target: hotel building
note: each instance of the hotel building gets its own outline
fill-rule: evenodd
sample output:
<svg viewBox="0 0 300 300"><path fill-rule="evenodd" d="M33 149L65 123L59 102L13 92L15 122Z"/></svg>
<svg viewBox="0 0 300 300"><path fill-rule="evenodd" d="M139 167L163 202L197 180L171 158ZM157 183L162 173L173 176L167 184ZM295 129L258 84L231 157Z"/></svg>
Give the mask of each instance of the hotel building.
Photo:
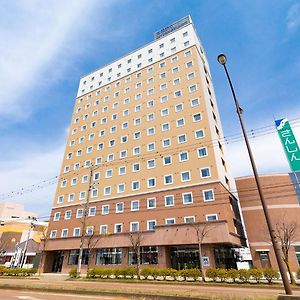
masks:
<svg viewBox="0 0 300 300"><path fill-rule="evenodd" d="M188 16L157 32L153 42L81 78L56 193L52 209L47 246L45 272L66 272L78 264L80 242L84 233L83 272L89 260L90 266L135 264L137 260L129 237L131 232L139 232L141 236L141 263L181 269L197 266L198 248L196 232L191 223L201 227L212 226L203 243L203 254L206 267L218 266L235 267L233 248L244 245L245 239L237 198L229 191L235 190L235 182L228 172L221 125L209 67L205 53L190 17ZM95 237L95 245L89 249L85 240ZM88 217L84 223L85 211Z"/></svg>

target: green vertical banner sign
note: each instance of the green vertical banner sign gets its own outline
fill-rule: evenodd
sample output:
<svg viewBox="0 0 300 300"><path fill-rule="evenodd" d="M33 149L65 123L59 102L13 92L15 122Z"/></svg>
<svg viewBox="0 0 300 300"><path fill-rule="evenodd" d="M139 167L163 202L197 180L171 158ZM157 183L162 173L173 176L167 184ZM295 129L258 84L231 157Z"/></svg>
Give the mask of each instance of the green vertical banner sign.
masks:
<svg viewBox="0 0 300 300"><path fill-rule="evenodd" d="M275 123L282 144L292 172L300 171L300 150L295 137L291 128L289 122L285 117L284 119L276 120Z"/></svg>

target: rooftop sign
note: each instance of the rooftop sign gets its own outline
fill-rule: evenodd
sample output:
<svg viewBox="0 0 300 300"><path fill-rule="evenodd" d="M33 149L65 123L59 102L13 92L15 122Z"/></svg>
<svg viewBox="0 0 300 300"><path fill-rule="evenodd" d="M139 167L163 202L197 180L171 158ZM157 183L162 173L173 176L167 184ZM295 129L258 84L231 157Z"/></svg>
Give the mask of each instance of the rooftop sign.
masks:
<svg viewBox="0 0 300 300"><path fill-rule="evenodd" d="M191 20L190 16L186 16L178 21L162 29L161 30L154 33L154 39L155 41L185 26L192 23Z"/></svg>

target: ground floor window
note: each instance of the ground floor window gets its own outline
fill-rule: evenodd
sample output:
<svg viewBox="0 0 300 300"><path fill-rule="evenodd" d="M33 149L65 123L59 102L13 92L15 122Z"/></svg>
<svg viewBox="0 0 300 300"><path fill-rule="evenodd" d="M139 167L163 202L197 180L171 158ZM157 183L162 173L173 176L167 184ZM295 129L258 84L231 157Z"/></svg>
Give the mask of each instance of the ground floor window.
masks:
<svg viewBox="0 0 300 300"><path fill-rule="evenodd" d="M300 246L295 246L295 250L296 258L298 262L299 266L300 264Z"/></svg>
<svg viewBox="0 0 300 300"><path fill-rule="evenodd" d="M214 248L215 264L217 268L236 269L236 262L234 249L230 247L226 246L222 246Z"/></svg>
<svg viewBox="0 0 300 300"><path fill-rule="evenodd" d="M158 247L156 246L143 246L145 247L140 247L140 260L141 264L158 264ZM136 264L137 262L137 256L133 248L130 248L129 251L129 264Z"/></svg>
<svg viewBox="0 0 300 300"><path fill-rule="evenodd" d="M120 248L102 248L104 249L99 249L97 250L96 259L96 265L112 265L121 264L122 256L122 249Z"/></svg>
<svg viewBox="0 0 300 300"><path fill-rule="evenodd" d="M180 270L185 269L198 268L199 266L199 258L198 249L195 245L195 247L191 246L189 247L177 246L179 247L171 247L170 251L171 257L171 264L172 268Z"/></svg>
<svg viewBox="0 0 300 300"><path fill-rule="evenodd" d="M73 249L75 250L70 250L68 262L69 265L77 265L79 260L79 254L80 250L78 249ZM85 249L84 248L82 255L82 264L86 265L88 264L89 254L89 250Z"/></svg>

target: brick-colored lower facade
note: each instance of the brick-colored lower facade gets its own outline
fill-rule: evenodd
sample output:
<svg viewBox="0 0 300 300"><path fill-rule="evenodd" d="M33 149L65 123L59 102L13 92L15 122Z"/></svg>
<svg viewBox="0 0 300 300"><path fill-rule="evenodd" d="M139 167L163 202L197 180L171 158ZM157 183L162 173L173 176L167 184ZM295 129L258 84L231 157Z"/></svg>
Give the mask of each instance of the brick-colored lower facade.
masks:
<svg viewBox="0 0 300 300"><path fill-rule="evenodd" d="M297 184L297 178L294 172L289 174L284 174L260 176L264 194L268 207L274 228L282 235L282 226L288 227L296 225L295 235L292 237L289 255L290 264L293 271L297 271L300 266L300 226L299 221L300 209L299 180ZM272 267L278 269L277 263L270 239L265 218L260 201L255 182L253 177L242 177L236 179L239 197L246 230L251 251L254 266L259 268Z"/></svg>
<svg viewBox="0 0 300 300"><path fill-rule="evenodd" d="M194 217L195 224L202 230L210 228L209 232L203 241L203 256L208 258L209 266L233 266L234 260L232 248L241 246L245 241L241 224L237 201L220 182L199 185L151 193L130 197L91 202L88 207L95 207L96 214L88 217L86 225L94 227L93 247L88 247L89 236L84 238L84 249L90 249L89 268L98 265L129 265L134 263L133 254L129 252L132 245L130 240L131 222L138 222L141 239L142 257L145 265L152 264L161 267L170 267L181 268L192 267L197 264L198 244L195 226L187 222L187 218ZM74 228L82 228L83 217L76 218L76 212L83 206L76 205L52 209L52 219L49 225L49 232L57 231L57 236L47 239L44 272L60 271L64 273L77 266L76 252L79 248L81 236L72 236ZM203 192L207 190L213 190L214 197L208 201L203 200ZM139 199L139 210L131 211L131 201ZM184 204L183 194L191 193L193 200L189 203ZM169 195L174 195L174 205L166 205L165 198ZM124 210L121 214L115 211L116 203L124 203ZM155 207L149 208L146 201L150 198L155 198ZM157 225L152 229L146 228L149 220L155 220ZM107 225L107 234L99 234L100 225ZM103 215L102 210L103 205L109 205L109 214ZM122 232L115 233L115 224L122 224ZM63 229L68 229L68 237L59 236ZM71 210L71 219L64 219L65 212ZM53 217L58 211L60 214L60 219L54 222ZM207 216L217 215L216 220L210 221ZM166 224L166 219L174 219L174 224ZM86 264L83 264L82 271L86 270Z"/></svg>

